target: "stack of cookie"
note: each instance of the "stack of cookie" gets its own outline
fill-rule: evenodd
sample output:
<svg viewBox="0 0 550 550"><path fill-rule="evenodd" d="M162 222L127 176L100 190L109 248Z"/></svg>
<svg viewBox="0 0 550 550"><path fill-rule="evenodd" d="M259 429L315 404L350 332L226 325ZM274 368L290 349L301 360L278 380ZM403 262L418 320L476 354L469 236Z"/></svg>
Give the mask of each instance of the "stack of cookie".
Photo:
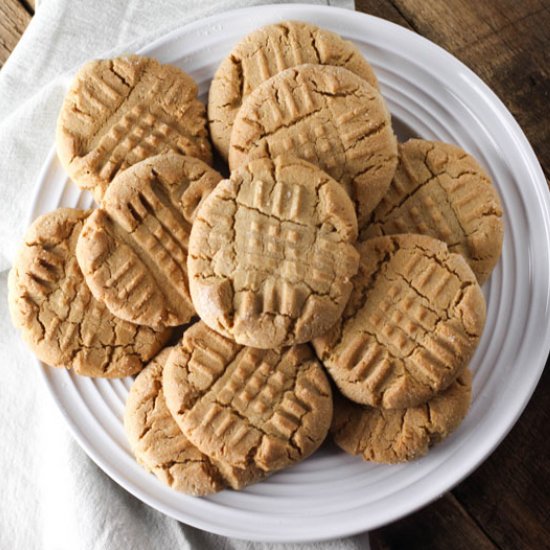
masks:
<svg viewBox="0 0 550 550"><path fill-rule="evenodd" d="M13 320L41 361L89 376L117 377L139 373L129 393L124 424L137 461L176 490L202 496L228 487L239 489L312 454L330 433L341 449L381 463L415 459L457 427L469 408L472 378L466 367L479 342L485 319L485 303L480 287L498 261L504 236L499 198L487 175L472 157L455 146L415 139L398 145L373 69L354 46L334 34L305 23L289 22L267 26L246 37L221 64L210 87L208 110L197 100L197 85L182 70L137 56L92 62L80 71L66 97L58 122L58 155L74 182L92 192L100 207L91 211L61 209L38 219L31 227L10 277L10 304ZM207 127L220 157L229 163L230 175L226 180L213 167Z"/></svg>

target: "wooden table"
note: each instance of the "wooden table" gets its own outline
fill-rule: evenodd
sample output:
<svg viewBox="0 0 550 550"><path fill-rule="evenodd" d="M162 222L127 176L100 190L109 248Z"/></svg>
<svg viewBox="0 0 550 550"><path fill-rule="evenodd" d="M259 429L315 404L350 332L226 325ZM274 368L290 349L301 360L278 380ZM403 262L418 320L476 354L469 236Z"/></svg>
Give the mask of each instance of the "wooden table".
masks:
<svg viewBox="0 0 550 550"><path fill-rule="evenodd" d="M371 538L374 549L415 549L476 550L500 548L513 550L550 548L550 481L549 468L550 446L550 372L547 368L535 393L518 423L492 456L468 478L451 491L416 513L373 532ZM550 101L550 2L542 0L356 0L356 10L381 17L418 32L452 53L472 69L496 92L516 118L534 147L547 178L550 173L550 122L547 105ZM0 66L5 62L34 13L34 2L22 0L0 0Z"/></svg>

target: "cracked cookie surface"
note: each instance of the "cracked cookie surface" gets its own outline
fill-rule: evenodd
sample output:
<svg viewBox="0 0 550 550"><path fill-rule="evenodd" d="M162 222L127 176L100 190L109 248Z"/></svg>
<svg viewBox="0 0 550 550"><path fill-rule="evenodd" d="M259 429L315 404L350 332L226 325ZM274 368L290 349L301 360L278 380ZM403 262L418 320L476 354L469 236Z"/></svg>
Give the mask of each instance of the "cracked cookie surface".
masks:
<svg viewBox="0 0 550 550"><path fill-rule="evenodd" d="M261 348L272 348L306 342L328 330L342 313L352 288L351 279L358 267L358 254L354 246L357 228L353 205L340 185L317 167L304 161L284 156L274 160L262 159L251 161L232 173L231 178L220 183L199 209L190 235L188 267L191 296L198 314L205 323L215 330L241 344Z"/></svg>
<svg viewBox="0 0 550 550"><path fill-rule="evenodd" d="M186 331L183 338L170 355L163 374L163 386L167 406L181 429L193 444L210 457L236 468L253 468L268 473L281 469L307 457L317 449L326 437L332 418L332 396L329 381L308 344L275 350L263 350L241 346L211 330L204 323L199 322Z"/></svg>
<svg viewBox="0 0 550 550"><path fill-rule="evenodd" d="M278 73L288 68L307 63L345 67L375 87L378 87L377 79L370 65L363 57L355 45L336 34L311 24L297 21L288 21L266 26L251 33L235 46L229 55L218 68L210 87L208 102L208 114L211 137L214 144L224 158L228 158L230 136L234 120L244 98L263 82Z"/></svg>
<svg viewBox="0 0 550 550"><path fill-rule="evenodd" d="M248 160L267 157L273 158L284 153L293 154L317 165L342 184L354 202L359 223L363 224L387 191L397 164L397 142L391 126L390 116L380 92L346 68L306 64L285 70L260 85L247 96L235 120L230 142L229 163L232 170Z"/></svg>
<svg viewBox="0 0 550 550"><path fill-rule="evenodd" d="M152 326L174 326L187 323L195 313L188 288L187 265L188 238L197 208L223 177L199 159L170 153L149 158L134 165L120 174L113 180L104 196L101 208L94 211L86 221L77 244L77 258L87 283L95 297L107 306L114 315L134 323Z"/></svg>
<svg viewBox="0 0 550 550"><path fill-rule="evenodd" d="M503 238L502 208L498 194L489 177L474 158L458 147L444 143L412 139L399 146L399 163L389 190L372 214L369 222L361 233L362 239L383 235L406 233L424 234L441 240L447 243L451 252L455 252L464 256L481 284L489 277L501 254Z"/></svg>
<svg viewBox="0 0 550 550"><path fill-rule="evenodd" d="M191 77L176 67L169 65L162 65L154 59L134 55L89 62L79 70L66 96L58 118L56 140L58 155L69 175L81 188L91 191L99 203L110 182L119 172L144 159L164 152L173 151L198 158L208 163L212 160L206 125L205 107L197 98L198 87Z"/></svg>
<svg viewBox="0 0 550 550"><path fill-rule="evenodd" d="M425 403L417 406L403 409L386 410L355 404L343 398L335 399L334 414L331 433L336 444L345 451L354 455L361 455L364 460L385 463L397 463L413 460L426 454L431 446L441 441L457 428L467 414L471 400L471 373L466 369L448 388Z"/></svg>
<svg viewBox="0 0 550 550"><path fill-rule="evenodd" d="M167 408L162 387L162 372L172 348L166 348L138 374L131 388L127 399L124 418L124 426L132 450L138 462L173 489L196 496L202 496L220 491L226 487L240 489L249 484L259 480L264 475L258 471L233 468L229 466L217 464L197 449L183 434Z"/></svg>
<svg viewBox="0 0 550 550"><path fill-rule="evenodd" d="M445 243L426 236L416 235L396 235L371 239L357 245L361 256L358 274L354 279L354 289L342 317L331 330L313 342L317 354L340 390L346 397L358 403L391 409L412 407L429 399L450 385L471 358L478 344L485 321L485 300L475 276L462 256L449 252Z"/></svg>
<svg viewBox="0 0 550 550"><path fill-rule="evenodd" d="M27 231L24 242L9 276L9 306L14 325L21 330L23 338L40 360L52 366L72 369L78 374L89 376L110 378L127 376L136 373L160 350L171 334L170 330L157 331L147 327L138 326L114 317L103 304L94 299L85 282L76 260L75 253L76 241L83 225L90 212L67 208L60 208L37 219Z"/></svg>

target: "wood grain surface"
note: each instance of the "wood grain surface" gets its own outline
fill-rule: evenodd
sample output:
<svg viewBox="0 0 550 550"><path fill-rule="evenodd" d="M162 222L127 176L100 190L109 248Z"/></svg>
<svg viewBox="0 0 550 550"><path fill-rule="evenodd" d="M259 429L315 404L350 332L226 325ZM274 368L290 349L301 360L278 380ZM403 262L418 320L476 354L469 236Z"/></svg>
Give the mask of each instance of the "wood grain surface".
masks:
<svg viewBox="0 0 550 550"><path fill-rule="evenodd" d="M33 14L32 9L23 3L17 0L0 0L0 68L5 63L11 52L13 50L30 21Z"/></svg>
<svg viewBox="0 0 550 550"><path fill-rule="evenodd" d="M517 424L487 461L453 490L419 511L371 533L373 550L404 549L484 550L497 548L514 550L550 548L550 433L550 373L547 367L534 395ZM546 0L356 0L356 9L391 21L419 33L452 53L479 75L497 94L516 118L529 139L548 179L550 175L550 126L547 108L550 98L550 2ZM29 22L34 12L34 1L0 0L0 67L4 64Z"/></svg>

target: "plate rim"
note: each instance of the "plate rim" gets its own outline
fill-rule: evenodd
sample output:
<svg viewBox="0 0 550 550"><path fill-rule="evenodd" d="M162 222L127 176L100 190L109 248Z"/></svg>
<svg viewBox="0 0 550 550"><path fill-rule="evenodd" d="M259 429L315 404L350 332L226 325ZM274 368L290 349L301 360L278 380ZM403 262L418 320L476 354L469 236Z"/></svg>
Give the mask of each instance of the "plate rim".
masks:
<svg viewBox="0 0 550 550"><path fill-rule="evenodd" d="M413 503L395 509L375 525L366 525L356 522L351 526L347 524L340 530L337 525L320 536L307 534L286 537L280 532L267 536L247 535L242 529L214 526L204 519L175 517L173 511L157 498L153 498L128 482L116 466L104 460L78 428L75 421L67 414L49 381L47 374L50 368L33 357L38 365L41 379L74 438L90 458L116 483L141 501L168 516L203 530L230 537L244 538L248 540L278 542L301 542L327 540L345 536L349 536L393 522L431 503L445 491L449 491L469 475L490 456L515 425L531 398L542 375L550 349L550 319L545 326L544 343L535 353L538 370L514 411L497 434L491 434L476 449L475 456L461 472L459 476L454 476L451 483L445 482L431 488ZM395 23L372 15L337 7L302 3L298 4L266 4L229 10L196 20L171 31L137 50L136 53L146 54L154 49L165 46L206 23L213 23L225 17L254 12L271 14L274 8L283 12L286 18L292 18L291 12L307 11L318 12L329 12L344 17L354 16L377 25L384 26L423 47L428 47L467 76L470 84L475 84L489 100L490 106L496 109L510 130L509 134L516 142L517 147L530 171L530 183L534 185L541 209L547 243L550 242L550 194L543 171L531 145L518 123L497 95L468 67L448 51L420 35ZM28 225L34 220L43 186L38 184L43 182L56 157L56 150L54 144L42 166L35 187L28 217ZM545 312L549 311L550 288L548 288Z"/></svg>

